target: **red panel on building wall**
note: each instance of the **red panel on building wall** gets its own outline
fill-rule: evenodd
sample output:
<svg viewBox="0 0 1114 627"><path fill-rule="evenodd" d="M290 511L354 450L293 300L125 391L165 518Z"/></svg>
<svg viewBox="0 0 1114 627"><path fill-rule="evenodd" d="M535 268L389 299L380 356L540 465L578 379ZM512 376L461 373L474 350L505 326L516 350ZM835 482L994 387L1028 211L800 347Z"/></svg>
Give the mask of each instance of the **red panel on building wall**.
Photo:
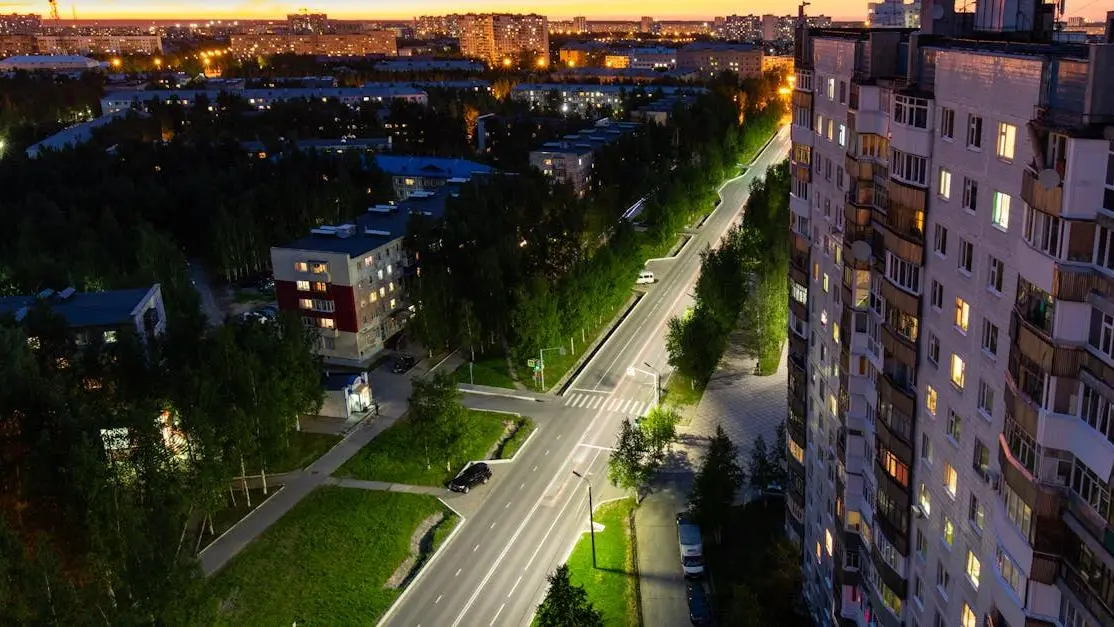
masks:
<svg viewBox="0 0 1114 627"><path fill-rule="evenodd" d="M329 284L328 289L328 296L334 301L336 325L337 329L341 331L355 333L359 331L356 304L356 292L354 287Z"/></svg>
<svg viewBox="0 0 1114 627"><path fill-rule="evenodd" d="M299 292L295 282L289 281L276 281L275 289L277 302L280 310L285 311L298 311L303 317L324 318L334 318L337 330L354 333L358 331L358 318L355 299L355 288L333 284L329 284L327 293L305 292ZM336 312L332 314L300 309L298 302L300 298L315 298L323 300L333 300Z"/></svg>
<svg viewBox="0 0 1114 627"><path fill-rule="evenodd" d="M291 310L295 311L299 309L298 303L299 295L295 281L288 281L276 280L275 287L276 299L280 310L284 311Z"/></svg>

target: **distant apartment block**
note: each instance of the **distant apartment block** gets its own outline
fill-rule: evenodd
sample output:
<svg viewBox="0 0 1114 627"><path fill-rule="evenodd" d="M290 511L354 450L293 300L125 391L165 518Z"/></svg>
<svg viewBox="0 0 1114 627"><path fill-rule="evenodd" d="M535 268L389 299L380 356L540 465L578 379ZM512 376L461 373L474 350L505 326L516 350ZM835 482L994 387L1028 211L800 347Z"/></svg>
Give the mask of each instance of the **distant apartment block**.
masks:
<svg viewBox="0 0 1114 627"><path fill-rule="evenodd" d="M314 33L310 34L281 34L237 35L230 38L231 53L238 57L268 56L278 54L287 54L352 57L377 55L392 56L397 54L397 35L388 29L361 33L345 34Z"/></svg>
<svg viewBox="0 0 1114 627"><path fill-rule="evenodd" d="M495 13L479 14L459 15L461 53L465 56L481 59L493 66L514 63L522 56L528 56L533 63L546 68L549 64L549 43L547 19L544 15Z"/></svg>
<svg viewBox="0 0 1114 627"><path fill-rule="evenodd" d="M36 35L36 50L39 54L50 55L84 55L89 54L122 55L126 54L155 55L164 53L161 35L100 35L66 34L64 35Z"/></svg>
<svg viewBox="0 0 1114 627"><path fill-rule="evenodd" d="M759 46L748 44L737 44L722 42L694 42L677 50L677 67L682 70L698 71L708 76L714 76L726 70L736 73L742 78L756 78L762 75L763 49Z"/></svg>
<svg viewBox="0 0 1114 627"><path fill-rule="evenodd" d="M1110 499L1114 466L1114 106L1114 45L1054 43L1054 6L1023 1L1016 14L984 6L960 20L952 3L925 3L919 34L897 29L814 29L798 37L790 155L789 467L787 530L801 544L805 591L817 625L972 627L1114 626L1114 510Z"/></svg>
<svg viewBox="0 0 1114 627"><path fill-rule="evenodd" d="M11 35L34 35L40 32L42 24L42 20L41 15L35 14L23 14L11 13L9 14L0 14L0 36Z"/></svg>
<svg viewBox="0 0 1114 627"><path fill-rule="evenodd" d="M329 20L327 14L321 13L305 13L287 14L287 26L291 33L298 34L320 34L329 31Z"/></svg>
<svg viewBox="0 0 1114 627"><path fill-rule="evenodd" d="M627 122L614 122L606 119L597 123L594 127L572 134L567 135L556 141L546 143L529 153L529 163L555 182L570 184L576 195L584 195L593 185L594 155L602 147L639 128L640 124Z"/></svg>
<svg viewBox="0 0 1114 627"><path fill-rule="evenodd" d="M389 136L384 138L354 138L298 140L281 144L274 147L280 151L290 147L303 152L312 151L322 153L340 154L349 152L367 154L390 151L393 142ZM267 145L261 141L241 141L240 145L249 155L259 158L267 158L269 154Z"/></svg>
<svg viewBox="0 0 1114 627"><path fill-rule="evenodd" d="M486 70L486 66L481 62L469 59L441 59L426 57L405 57L407 58L388 59L375 63L375 69L380 71L393 72L428 72L432 71L449 72L460 72L479 73Z"/></svg>
<svg viewBox="0 0 1114 627"><path fill-rule="evenodd" d="M905 2L901 0L883 0L885 1L868 3L867 25L876 28L917 28L920 24L921 1L917 0L913 2Z"/></svg>
<svg viewBox="0 0 1114 627"><path fill-rule="evenodd" d="M738 41L756 41L760 40L771 41L788 41L792 39L795 26L797 20L796 16L752 15L734 15L714 18L710 33L717 38ZM826 16L806 16L806 23L811 27L828 27L832 25L832 19Z"/></svg>
<svg viewBox="0 0 1114 627"><path fill-rule="evenodd" d="M286 245L272 248L271 253L278 303L281 310L299 312L305 325L318 333L317 350L329 364L365 366L383 350L386 340L403 330L413 311L408 295L409 280L417 273L417 259L404 248L404 241L411 219L441 220L446 202L455 192L455 184L435 192L416 192L398 204L374 206L350 224L315 228L307 237Z"/></svg>
<svg viewBox="0 0 1114 627"><path fill-rule="evenodd" d="M83 56L71 55L19 55L0 60L0 71L12 71L21 70L33 72L37 71L60 72L81 72L100 69L102 66L100 62Z"/></svg>
<svg viewBox="0 0 1114 627"><path fill-rule="evenodd" d="M78 292L72 287L57 291L48 288L36 295L0 297L0 316L9 315L18 323L24 321L36 308L45 308L65 321L77 346L83 346L94 342L109 344L116 342L120 332L133 332L142 337L164 333L166 325L166 313L159 283L146 288L113 290L101 292ZM28 338L34 344L35 338Z"/></svg>
<svg viewBox="0 0 1114 627"><path fill-rule="evenodd" d="M461 35L460 15L454 13L453 15L433 16L421 16L416 20L415 29L415 33L418 38L427 39L443 37L454 38L459 38Z"/></svg>
<svg viewBox="0 0 1114 627"><path fill-rule="evenodd" d="M404 86L366 86L355 88L293 88L178 90L121 91L109 92L101 99L102 113L106 115L118 111L131 108L145 109L147 104L153 101L169 104L177 103L186 106L194 106L202 96L210 105L214 104L220 95L225 93L237 96L256 108L265 109L276 103L294 100L334 100L350 106L356 106L367 103L389 103L395 99L424 106L429 101L426 92L420 89Z"/></svg>

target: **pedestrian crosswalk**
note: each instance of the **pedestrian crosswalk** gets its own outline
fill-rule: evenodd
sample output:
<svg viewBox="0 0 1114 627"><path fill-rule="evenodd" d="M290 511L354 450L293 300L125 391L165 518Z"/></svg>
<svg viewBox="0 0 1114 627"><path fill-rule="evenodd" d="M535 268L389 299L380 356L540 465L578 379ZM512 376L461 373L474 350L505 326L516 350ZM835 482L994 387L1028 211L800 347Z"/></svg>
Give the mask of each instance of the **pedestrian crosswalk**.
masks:
<svg viewBox="0 0 1114 627"><path fill-rule="evenodd" d="M598 410L617 413L630 416L643 416L651 409L652 403L631 399L618 398L602 394L573 392L566 395L564 405L570 407L592 411Z"/></svg>

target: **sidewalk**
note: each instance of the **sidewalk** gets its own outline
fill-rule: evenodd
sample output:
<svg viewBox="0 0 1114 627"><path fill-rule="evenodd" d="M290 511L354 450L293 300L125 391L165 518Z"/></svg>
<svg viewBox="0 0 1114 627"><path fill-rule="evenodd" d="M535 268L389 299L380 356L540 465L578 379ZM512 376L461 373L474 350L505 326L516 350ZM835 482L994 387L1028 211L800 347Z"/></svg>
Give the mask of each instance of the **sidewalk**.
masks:
<svg viewBox="0 0 1114 627"><path fill-rule="evenodd" d="M412 485L377 481L372 481L346 478L327 477L324 482L325 484L351 488L379 491L402 492L416 494L426 494L438 497L445 496L449 491L444 487Z"/></svg>
<svg viewBox="0 0 1114 627"><path fill-rule="evenodd" d="M369 442L396 422L407 410L406 402L391 402L381 406L381 416L364 421L324 455L301 472L293 476L284 487L251 512L200 552L199 559L203 571L207 576L219 570L256 538L288 512L315 488L325 483L331 474Z"/></svg>
<svg viewBox="0 0 1114 627"><path fill-rule="evenodd" d="M635 510L635 524L643 627L673 627L687 624L689 620L686 588L681 567L675 519L677 513L685 508L687 481L683 485L675 481L668 481L664 486L660 485L644 499L639 508Z"/></svg>

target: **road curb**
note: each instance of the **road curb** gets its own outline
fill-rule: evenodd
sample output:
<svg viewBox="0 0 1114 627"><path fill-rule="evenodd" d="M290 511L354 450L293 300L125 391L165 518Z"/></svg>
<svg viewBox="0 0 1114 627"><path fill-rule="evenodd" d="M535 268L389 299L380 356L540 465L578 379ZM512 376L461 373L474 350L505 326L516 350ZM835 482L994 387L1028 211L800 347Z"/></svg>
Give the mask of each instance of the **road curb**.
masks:
<svg viewBox="0 0 1114 627"><path fill-rule="evenodd" d="M631 511L628 517L629 530L631 541L631 561L634 579L635 597L637 612L637 623L640 627L644 625L644 615L642 603L643 602L641 590L641 578L638 548L638 537L636 527L636 518L638 507L637 502L636 505Z"/></svg>
<svg viewBox="0 0 1114 627"><path fill-rule="evenodd" d="M444 552L444 548L449 545L456 535L464 526L468 519L442 499L438 497L438 501L460 518L460 521L431 556L422 564L418 572L406 586L380 619L376 623L376 627L381 627L391 618L396 609L403 601L411 590L414 589L423 576L430 571L434 563Z"/></svg>
<svg viewBox="0 0 1114 627"><path fill-rule="evenodd" d="M269 495L265 501L254 508L243 517L210 542L197 553L198 561L200 562L207 550L221 540L254 514L259 511L265 502L276 496L286 488L286 484L281 485L273 494ZM219 571L235 558L237 553L231 556L222 565L206 576L211 576ZM258 536L252 539L253 542Z"/></svg>
<svg viewBox="0 0 1114 627"><path fill-rule="evenodd" d="M505 459L484 460L484 463L502 465L514 462L522 451L526 449L535 436L542 428L535 423L534 428L523 443L511 458Z"/></svg>

